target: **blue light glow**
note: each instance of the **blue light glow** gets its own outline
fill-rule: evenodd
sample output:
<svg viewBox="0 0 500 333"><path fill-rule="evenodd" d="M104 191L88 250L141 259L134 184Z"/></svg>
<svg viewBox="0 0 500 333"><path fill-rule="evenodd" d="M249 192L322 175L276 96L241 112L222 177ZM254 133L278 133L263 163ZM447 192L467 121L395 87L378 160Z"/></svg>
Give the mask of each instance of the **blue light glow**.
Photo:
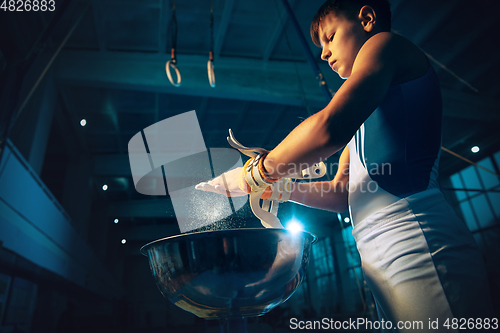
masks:
<svg viewBox="0 0 500 333"><path fill-rule="evenodd" d="M294 218L291 219L293 220L291 220L287 223L285 228L290 231L290 232L295 233L302 231L304 229L303 225Z"/></svg>

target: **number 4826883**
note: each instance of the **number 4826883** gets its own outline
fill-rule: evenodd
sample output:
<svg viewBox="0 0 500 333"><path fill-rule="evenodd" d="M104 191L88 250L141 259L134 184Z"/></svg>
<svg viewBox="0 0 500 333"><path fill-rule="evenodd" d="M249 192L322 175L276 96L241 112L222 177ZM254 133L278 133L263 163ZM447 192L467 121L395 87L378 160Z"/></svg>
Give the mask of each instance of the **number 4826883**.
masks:
<svg viewBox="0 0 500 333"><path fill-rule="evenodd" d="M15 11L19 12L26 11L55 11L55 0L4 0L1 5L0 9L4 11Z"/></svg>

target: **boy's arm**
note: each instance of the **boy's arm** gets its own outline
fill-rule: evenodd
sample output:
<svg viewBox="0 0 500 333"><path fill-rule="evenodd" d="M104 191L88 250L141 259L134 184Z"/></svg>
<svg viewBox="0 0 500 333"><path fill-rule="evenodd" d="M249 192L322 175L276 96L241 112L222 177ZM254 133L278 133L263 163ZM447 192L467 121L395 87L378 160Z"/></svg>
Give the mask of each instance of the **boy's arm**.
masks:
<svg viewBox="0 0 500 333"><path fill-rule="evenodd" d="M346 145L339 159L339 166L335 177L332 181L326 182L296 183L290 198L291 201L311 207L338 212L344 212L348 207L348 195L347 186L349 179L349 157L350 157L348 148Z"/></svg>
<svg viewBox="0 0 500 333"><path fill-rule="evenodd" d="M328 105L322 110L305 120L298 126L266 157L264 165L270 177L276 178L285 176L293 171L295 166L300 163L311 165L327 158L346 145L360 126L382 101L386 94L392 82L400 73L408 62L404 55L406 50L400 50L402 42L391 33L379 33L364 43L357 56L350 76L339 89Z"/></svg>

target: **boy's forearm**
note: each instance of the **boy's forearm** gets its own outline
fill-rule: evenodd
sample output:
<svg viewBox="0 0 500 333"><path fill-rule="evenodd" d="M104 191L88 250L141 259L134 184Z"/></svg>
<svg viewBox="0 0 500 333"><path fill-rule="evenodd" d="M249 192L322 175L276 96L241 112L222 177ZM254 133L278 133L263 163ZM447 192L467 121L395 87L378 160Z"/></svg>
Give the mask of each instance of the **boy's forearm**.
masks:
<svg viewBox="0 0 500 333"><path fill-rule="evenodd" d="M290 199L290 201L304 205L309 207L322 209L337 212L344 212L348 207L348 193L345 186L341 186L334 182L314 182L310 183L294 183Z"/></svg>
<svg viewBox="0 0 500 333"><path fill-rule="evenodd" d="M305 120L300 124L274 149L269 154L264 161L265 168L269 176L273 178L285 177L288 175L309 167L314 164L324 160L342 148L344 144L331 145L331 131L328 125L328 121L324 112L319 112Z"/></svg>

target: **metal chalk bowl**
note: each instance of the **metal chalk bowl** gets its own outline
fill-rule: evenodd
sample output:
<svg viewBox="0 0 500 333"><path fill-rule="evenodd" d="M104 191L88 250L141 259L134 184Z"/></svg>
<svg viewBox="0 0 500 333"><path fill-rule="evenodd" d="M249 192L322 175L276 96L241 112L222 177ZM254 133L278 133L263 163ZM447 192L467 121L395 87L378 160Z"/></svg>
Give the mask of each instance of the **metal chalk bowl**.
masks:
<svg viewBox="0 0 500 333"><path fill-rule="evenodd" d="M157 285L164 296L179 307L203 319L221 319L222 332L246 332L246 317L263 315L287 300L297 290L304 278L309 259L311 246L318 238L309 232L270 228L266 229L254 229L236 229L188 233L157 240L142 247L140 252L148 257L151 270Z"/></svg>

